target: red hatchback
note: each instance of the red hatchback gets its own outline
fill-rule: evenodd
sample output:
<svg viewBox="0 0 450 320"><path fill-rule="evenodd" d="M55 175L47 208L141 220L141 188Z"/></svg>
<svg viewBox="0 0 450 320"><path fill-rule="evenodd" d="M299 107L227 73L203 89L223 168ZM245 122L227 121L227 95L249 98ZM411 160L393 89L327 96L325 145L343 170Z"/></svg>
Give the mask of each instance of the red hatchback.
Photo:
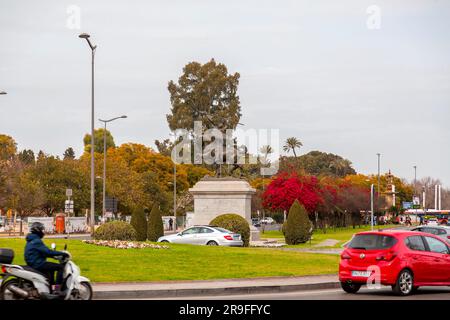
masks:
<svg viewBox="0 0 450 320"><path fill-rule="evenodd" d="M349 293L356 293L362 285L377 283L383 285L390 285L395 293L399 295L408 295L420 286L450 286L450 248L446 243L436 236L419 232L396 230L386 230L384 231L362 232L355 235L342 253L339 268L339 278L343 290Z"/></svg>

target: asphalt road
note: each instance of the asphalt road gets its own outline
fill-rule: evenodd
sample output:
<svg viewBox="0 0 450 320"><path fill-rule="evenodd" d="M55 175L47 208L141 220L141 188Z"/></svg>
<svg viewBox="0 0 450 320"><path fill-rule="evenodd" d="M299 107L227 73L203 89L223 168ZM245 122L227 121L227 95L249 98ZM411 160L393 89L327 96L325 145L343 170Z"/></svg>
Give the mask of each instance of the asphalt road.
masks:
<svg viewBox="0 0 450 320"><path fill-rule="evenodd" d="M241 295L219 296L208 296L202 297L198 296L174 298L163 299L165 300L450 300L450 288L444 287L426 287L420 288L416 294L406 297L399 297L394 295L390 287L383 287L380 289L362 289L356 294L348 294L339 289L318 290L310 291L300 291L284 293L258 294Z"/></svg>

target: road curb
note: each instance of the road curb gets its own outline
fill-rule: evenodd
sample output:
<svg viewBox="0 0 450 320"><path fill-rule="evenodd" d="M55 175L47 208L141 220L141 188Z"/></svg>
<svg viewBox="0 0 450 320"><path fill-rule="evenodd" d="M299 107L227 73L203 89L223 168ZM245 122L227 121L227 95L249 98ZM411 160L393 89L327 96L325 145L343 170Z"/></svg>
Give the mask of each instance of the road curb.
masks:
<svg viewBox="0 0 450 320"><path fill-rule="evenodd" d="M311 283L305 284L283 285L246 286L234 287L206 288L180 289L162 289L154 290L150 289L136 290L108 291L96 291L94 286L94 299L132 299L155 298L161 298L203 296L213 295L214 296L240 295L245 294L272 293L277 293L297 291L319 290L340 288L340 283L336 281L334 282Z"/></svg>

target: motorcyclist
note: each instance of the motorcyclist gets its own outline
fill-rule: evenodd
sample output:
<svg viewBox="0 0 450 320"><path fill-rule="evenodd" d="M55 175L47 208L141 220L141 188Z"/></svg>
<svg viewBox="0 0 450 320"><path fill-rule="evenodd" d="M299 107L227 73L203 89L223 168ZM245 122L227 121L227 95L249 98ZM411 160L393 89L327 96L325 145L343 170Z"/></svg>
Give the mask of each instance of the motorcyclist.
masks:
<svg viewBox="0 0 450 320"><path fill-rule="evenodd" d="M30 228L30 233L26 236L25 256L25 260L28 266L47 275L50 281L50 285L54 285L54 273L57 272L55 291L59 293L63 279L63 271L64 265L62 264L49 262L45 261L47 257L52 257L59 256L68 257L67 253L50 249L43 243L42 239L44 236L45 228L43 224L39 222L33 222Z"/></svg>

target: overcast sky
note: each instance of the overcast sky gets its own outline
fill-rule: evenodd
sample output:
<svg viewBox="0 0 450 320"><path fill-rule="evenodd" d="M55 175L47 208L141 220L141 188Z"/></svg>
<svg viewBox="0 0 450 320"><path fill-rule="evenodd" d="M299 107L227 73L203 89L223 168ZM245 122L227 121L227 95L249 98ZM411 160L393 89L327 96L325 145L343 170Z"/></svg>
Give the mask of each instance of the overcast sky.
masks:
<svg viewBox="0 0 450 320"><path fill-rule="evenodd" d="M0 91L5 90L9 95L0 96L0 132L13 136L21 149L43 150L47 153L61 155L68 146L73 146L78 157L83 149L82 136L90 130L90 51L86 43L77 37L80 32L90 32L92 41L98 45L96 56L96 118L106 118L126 114L130 118L114 122L110 127L117 144L133 141L153 146L154 140L168 137L169 131L165 117L170 107L167 82L179 78L184 64L195 60L203 63L212 58L227 65L229 72L242 74L239 90L243 115L241 122L248 128L279 128L281 140L296 135L304 144L301 154L313 150L336 153L350 159L359 173L375 173L377 169L377 152L382 153L382 171L392 170L394 174L412 180L414 175L413 165L418 165L418 176L434 176L450 187L450 123L450 2L431 0L380 1L376 0L306 1L179 0L149 1L82 1L72 0L36 1L0 0ZM81 10L80 30L73 26L74 14L67 11L73 4ZM372 4L381 11L380 20L369 8Z"/></svg>

